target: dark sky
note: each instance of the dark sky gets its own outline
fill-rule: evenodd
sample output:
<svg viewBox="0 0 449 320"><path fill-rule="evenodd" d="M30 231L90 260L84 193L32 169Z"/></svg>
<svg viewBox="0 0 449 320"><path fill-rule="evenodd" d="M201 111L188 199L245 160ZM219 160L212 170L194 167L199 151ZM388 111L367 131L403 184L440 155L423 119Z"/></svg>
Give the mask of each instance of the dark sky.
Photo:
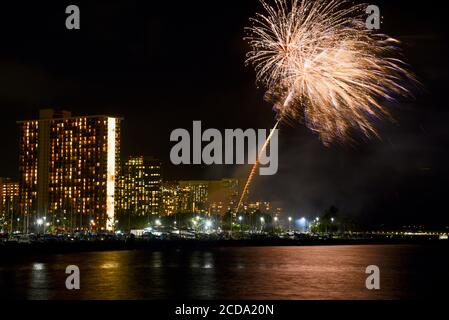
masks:
<svg viewBox="0 0 449 320"><path fill-rule="evenodd" d="M256 89L254 70L243 65L248 48L243 38L248 19L260 6L256 0L210 1L60 1L15 1L0 7L0 105L2 109L0 125L1 158L0 176L17 177L18 133L15 121L37 117L39 108L69 109L75 114L110 114L124 117L122 148L124 157L131 154L155 155L166 163L164 173L167 179L219 178L233 175L245 177L248 167L202 166L173 167L169 165L170 131L179 127L191 130L192 120L200 120L206 128L270 128L274 122L270 104L263 101L263 89ZM416 100L403 102L391 108L397 122L379 124L382 140L365 141L353 146L322 146L316 136L300 126L280 128L280 168L277 176L257 178L252 197L282 202L289 214L313 216L334 203L344 213L366 222L383 223L417 223L448 224L449 141L447 97L448 81L448 40L445 31L445 10L436 4L402 1L376 1L384 17L382 31L402 40L405 58L424 86L415 92ZM65 28L65 6L76 3L81 8L81 31L70 31Z"/></svg>

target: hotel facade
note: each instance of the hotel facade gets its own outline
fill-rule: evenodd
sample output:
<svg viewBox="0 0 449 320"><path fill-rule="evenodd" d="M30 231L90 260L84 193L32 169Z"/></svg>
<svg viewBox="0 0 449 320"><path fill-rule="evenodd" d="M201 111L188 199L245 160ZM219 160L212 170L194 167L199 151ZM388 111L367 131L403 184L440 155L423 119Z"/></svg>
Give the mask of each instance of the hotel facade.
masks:
<svg viewBox="0 0 449 320"><path fill-rule="evenodd" d="M123 167L121 175L118 182L118 188L116 204L118 209L124 213L131 213L135 216L148 216L161 214L161 207L162 165L160 160L151 157L137 156L130 156L126 161Z"/></svg>
<svg viewBox="0 0 449 320"><path fill-rule="evenodd" d="M56 229L73 230L113 230L115 223L115 187L120 168L120 127L122 119L103 115L73 117L69 111L57 112L50 109L40 111L40 119L19 121L20 137L19 168L20 179L19 184L20 211L24 219L24 232L32 232L39 229L38 223L43 221Z"/></svg>
<svg viewBox="0 0 449 320"><path fill-rule="evenodd" d="M19 214L18 210L19 202L19 183L9 178L0 178L0 232L12 232L17 230L17 226L20 222Z"/></svg>

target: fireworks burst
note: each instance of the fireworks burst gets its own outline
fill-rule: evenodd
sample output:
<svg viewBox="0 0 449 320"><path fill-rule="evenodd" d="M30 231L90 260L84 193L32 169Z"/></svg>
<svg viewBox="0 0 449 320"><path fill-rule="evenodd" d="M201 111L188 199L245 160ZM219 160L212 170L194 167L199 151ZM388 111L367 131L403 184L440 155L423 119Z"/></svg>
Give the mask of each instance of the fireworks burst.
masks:
<svg viewBox="0 0 449 320"><path fill-rule="evenodd" d="M264 0L260 0L267 14L257 14L256 18L251 19L252 26L248 28L248 40L252 50L248 54L247 63L254 65L257 73L257 81L267 87L267 99L273 101L278 120L275 129L281 121L300 121L319 136L325 146L335 141L342 142L350 141L352 132L359 131L369 138L378 135L372 120L382 118L390 118L389 111L381 104L386 101L394 101L397 97L412 96L403 84L414 78L401 60L397 58L399 41L383 34L377 34L366 27L366 4L354 5L345 0L273 0L275 5L271 6ZM238 212L254 178L259 161L253 167L245 186L236 210Z"/></svg>
<svg viewBox="0 0 449 320"><path fill-rule="evenodd" d="M365 24L366 17L365 10L368 5L354 5L344 0L275 0L272 7L264 0L260 0L267 14L259 14L251 20L252 26L248 28L248 40L252 50L248 53L247 62L254 65L257 73L257 81L267 87L267 97L274 102L278 119L299 121L318 134L325 145L335 141L346 142L354 130L360 131L367 137L377 136L377 132L372 123L374 119L389 117L389 112L382 105L382 101L393 101L397 97L411 95L403 84L408 79L413 79L412 74L406 70L402 61L396 58L398 51L398 41L387 36L368 30Z"/></svg>

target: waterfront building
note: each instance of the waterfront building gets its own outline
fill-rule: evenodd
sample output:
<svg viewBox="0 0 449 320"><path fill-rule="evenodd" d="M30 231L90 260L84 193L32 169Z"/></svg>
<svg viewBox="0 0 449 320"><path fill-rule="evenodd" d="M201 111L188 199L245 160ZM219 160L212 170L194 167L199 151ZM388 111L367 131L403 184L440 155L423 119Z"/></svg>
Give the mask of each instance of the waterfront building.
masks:
<svg viewBox="0 0 449 320"><path fill-rule="evenodd" d="M131 212L133 215L140 216L158 215L161 214L162 196L162 181L161 162L155 158L140 156L132 156L128 158L123 167L122 174L119 180L117 198L117 206L122 212L127 213Z"/></svg>
<svg viewBox="0 0 449 320"><path fill-rule="evenodd" d="M19 121L20 135L19 166L20 179L19 184L19 202L21 214L26 222L24 232L39 231L39 225L43 223L55 229L85 229L113 230L115 222L115 194L116 180L120 167L120 125L122 119L103 115L81 116L73 116L68 111L58 112L50 109L40 110L40 119Z"/></svg>
<svg viewBox="0 0 449 320"><path fill-rule="evenodd" d="M0 178L0 232L11 232L17 230L18 226L20 223L20 218L18 210L19 204L19 183L9 178Z"/></svg>

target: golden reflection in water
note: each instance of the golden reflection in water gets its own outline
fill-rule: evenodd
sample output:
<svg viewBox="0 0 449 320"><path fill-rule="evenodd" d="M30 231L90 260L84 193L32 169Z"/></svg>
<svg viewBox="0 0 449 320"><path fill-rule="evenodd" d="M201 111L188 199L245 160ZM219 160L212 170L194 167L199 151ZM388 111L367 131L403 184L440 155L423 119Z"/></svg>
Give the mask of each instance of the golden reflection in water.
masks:
<svg viewBox="0 0 449 320"><path fill-rule="evenodd" d="M45 300L51 298L51 291L49 287L49 281L50 283L48 271L45 263L37 262L32 264L31 269L31 273L29 281L29 287L27 299L32 299L38 291L40 300Z"/></svg>
<svg viewBox="0 0 449 320"><path fill-rule="evenodd" d="M52 255L37 259L31 258L14 262L0 261L0 278L1 296L30 299L288 299L405 299L427 297L438 292L435 288L447 286L444 280L449 264L440 247L409 245L373 245L353 246L269 247L231 247L196 250L188 249L157 251L130 251L98 252ZM70 291L65 288L65 267L72 264L80 266L81 276L81 291ZM365 286L366 275L365 270L368 265L378 265L381 271L381 291L368 291Z"/></svg>

